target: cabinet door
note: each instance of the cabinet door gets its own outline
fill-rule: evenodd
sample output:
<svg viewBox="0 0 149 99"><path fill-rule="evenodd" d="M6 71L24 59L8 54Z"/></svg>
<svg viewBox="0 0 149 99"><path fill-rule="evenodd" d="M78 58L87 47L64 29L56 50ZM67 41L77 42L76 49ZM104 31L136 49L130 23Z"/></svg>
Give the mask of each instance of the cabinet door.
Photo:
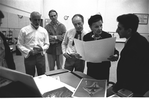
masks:
<svg viewBox="0 0 149 99"><path fill-rule="evenodd" d="M18 16L16 14L8 13L8 21L7 19L8 23L8 27L11 28L18 28Z"/></svg>

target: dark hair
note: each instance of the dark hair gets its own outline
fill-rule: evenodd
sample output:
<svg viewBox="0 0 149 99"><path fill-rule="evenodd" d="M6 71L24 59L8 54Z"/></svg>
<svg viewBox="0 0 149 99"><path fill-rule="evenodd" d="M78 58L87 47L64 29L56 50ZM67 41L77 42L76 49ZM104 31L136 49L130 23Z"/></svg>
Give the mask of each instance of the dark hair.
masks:
<svg viewBox="0 0 149 99"><path fill-rule="evenodd" d="M89 26L90 26L94 23L101 20L103 22L102 16L98 14L94 14L96 15L91 16L88 21Z"/></svg>
<svg viewBox="0 0 149 99"><path fill-rule="evenodd" d="M0 18L4 18L4 15L0 9Z"/></svg>
<svg viewBox="0 0 149 99"><path fill-rule="evenodd" d="M49 14L49 17L51 12L55 12L56 14L57 15L58 15L57 11L52 9L52 10L49 11L48 16Z"/></svg>
<svg viewBox="0 0 149 99"><path fill-rule="evenodd" d="M75 14L72 18L73 21L73 18L77 16L81 18L83 23L84 23L84 19L83 15L79 14Z"/></svg>
<svg viewBox="0 0 149 99"><path fill-rule="evenodd" d="M132 30L132 32L136 32L138 27L139 21L139 17L138 19L137 15L133 14L124 14L119 16L118 15L117 20L118 22L123 25L124 28L127 29L131 28Z"/></svg>

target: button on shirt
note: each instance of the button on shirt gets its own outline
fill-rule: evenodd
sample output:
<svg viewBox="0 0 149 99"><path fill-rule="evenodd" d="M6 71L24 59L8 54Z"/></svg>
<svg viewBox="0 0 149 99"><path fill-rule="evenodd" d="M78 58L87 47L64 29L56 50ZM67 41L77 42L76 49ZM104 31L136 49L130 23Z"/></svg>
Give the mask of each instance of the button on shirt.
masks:
<svg viewBox="0 0 149 99"><path fill-rule="evenodd" d="M74 44L73 44L76 33L76 30L74 29L69 30L65 35L62 43L62 48L63 54L66 53L71 54L76 53L76 50ZM83 40L83 36L85 35L85 31L82 31L81 36L81 40Z"/></svg>
<svg viewBox="0 0 149 99"><path fill-rule="evenodd" d="M20 33L18 37L18 44L17 44L19 49L20 49L25 58L27 58L30 51L31 50L33 50L33 46L34 47L38 45L42 47L44 53L48 48L49 46L49 37L47 32L46 29L42 28L44 27L39 26L39 28L37 30L32 27L32 25L29 25L25 27L20 30Z"/></svg>

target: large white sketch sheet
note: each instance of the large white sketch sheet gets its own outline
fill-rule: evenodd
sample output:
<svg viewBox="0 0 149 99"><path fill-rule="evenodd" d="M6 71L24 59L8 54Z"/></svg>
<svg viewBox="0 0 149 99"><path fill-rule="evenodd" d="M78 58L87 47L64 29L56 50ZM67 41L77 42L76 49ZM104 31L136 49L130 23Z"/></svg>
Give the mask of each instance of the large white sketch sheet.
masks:
<svg viewBox="0 0 149 99"><path fill-rule="evenodd" d="M106 61L109 56L114 54L115 42L116 38L114 37L110 38L102 39L101 40L89 41L86 42L75 39L74 40L76 49L78 54L80 54L82 57L82 59L88 62L98 63L99 62Z"/></svg>

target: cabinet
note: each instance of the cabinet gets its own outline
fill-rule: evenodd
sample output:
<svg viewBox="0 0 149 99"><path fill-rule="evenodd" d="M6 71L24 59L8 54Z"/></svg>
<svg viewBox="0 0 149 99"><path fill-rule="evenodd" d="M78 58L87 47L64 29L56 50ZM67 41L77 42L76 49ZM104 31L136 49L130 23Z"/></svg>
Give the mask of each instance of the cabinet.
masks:
<svg viewBox="0 0 149 99"><path fill-rule="evenodd" d="M21 15L10 13L3 11L4 17L2 20L2 24L0 30L5 36L7 41L9 45L12 50L15 50L16 46L16 43L18 36L19 33L21 28L29 24L30 22L29 17L26 17Z"/></svg>

